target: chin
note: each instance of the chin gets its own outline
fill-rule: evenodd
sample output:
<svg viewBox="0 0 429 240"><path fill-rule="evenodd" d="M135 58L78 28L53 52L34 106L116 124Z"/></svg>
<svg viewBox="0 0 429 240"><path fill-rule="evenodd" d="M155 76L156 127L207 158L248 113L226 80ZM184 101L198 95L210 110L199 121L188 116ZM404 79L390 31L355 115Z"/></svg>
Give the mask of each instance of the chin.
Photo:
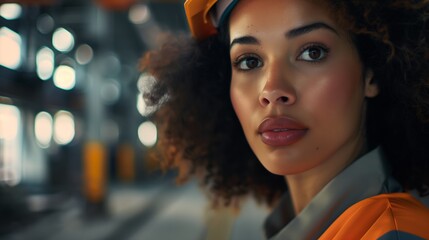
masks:
<svg viewBox="0 0 429 240"><path fill-rule="evenodd" d="M262 165L271 173L277 175L284 175L282 176L289 175L293 175L301 173L306 171L310 168L307 166L302 166L302 164L290 163L286 163L288 162L283 160L283 162L274 162L272 161L268 163L264 161L261 161ZM279 160L274 160L277 161Z"/></svg>

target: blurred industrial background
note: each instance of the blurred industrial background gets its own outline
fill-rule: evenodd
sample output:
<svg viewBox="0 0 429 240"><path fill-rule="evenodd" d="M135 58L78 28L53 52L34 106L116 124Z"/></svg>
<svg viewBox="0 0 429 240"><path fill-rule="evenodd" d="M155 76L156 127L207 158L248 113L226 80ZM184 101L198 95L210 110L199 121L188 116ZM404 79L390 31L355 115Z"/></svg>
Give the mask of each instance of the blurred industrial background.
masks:
<svg viewBox="0 0 429 240"><path fill-rule="evenodd" d="M183 0L24 0L8 1L0 0L0 239L42 239L47 240L86 239L157 239L262 239L262 222L267 212L251 201L245 203L243 211L239 214L228 208L217 212L211 211L202 192L194 181L178 187L174 182L174 172L161 173L158 169L158 163L148 158L147 154L157 141L156 124L149 121L146 116L153 110L145 108L140 91L151 81L150 77L138 71L138 61L146 51L156 47L160 36L164 31L181 32L188 31L183 10Z"/></svg>

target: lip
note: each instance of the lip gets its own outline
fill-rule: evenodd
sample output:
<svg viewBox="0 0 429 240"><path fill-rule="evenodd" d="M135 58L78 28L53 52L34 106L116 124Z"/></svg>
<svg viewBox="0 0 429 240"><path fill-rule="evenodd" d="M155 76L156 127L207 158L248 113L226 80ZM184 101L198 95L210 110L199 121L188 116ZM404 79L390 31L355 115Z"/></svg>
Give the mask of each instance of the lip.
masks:
<svg viewBox="0 0 429 240"><path fill-rule="evenodd" d="M270 146L287 146L295 143L305 136L308 130L308 128L294 119L287 117L277 117L273 118L267 118L260 124L258 128L258 132L261 137L262 141L266 144Z"/></svg>

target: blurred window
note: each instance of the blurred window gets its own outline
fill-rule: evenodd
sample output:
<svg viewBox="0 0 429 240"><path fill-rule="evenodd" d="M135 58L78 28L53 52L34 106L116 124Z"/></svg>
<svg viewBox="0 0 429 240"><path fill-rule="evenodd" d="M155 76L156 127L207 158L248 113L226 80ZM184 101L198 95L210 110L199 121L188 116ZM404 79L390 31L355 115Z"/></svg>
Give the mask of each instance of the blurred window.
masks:
<svg viewBox="0 0 429 240"><path fill-rule="evenodd" d="M13 69L17 69L21 62L21 38L19 34L6 27L1 27L0 30L0 64L8 68Z"/></svg>
<svg viewBox="0 0 429 240"><path fill-rule="evenodd" d="M21 179L21 133L22 126L21 119L21 115L19 110L17 107L10 105L0 104L0 183L5 183L11 185L15 185L19 183Z"/></svg>

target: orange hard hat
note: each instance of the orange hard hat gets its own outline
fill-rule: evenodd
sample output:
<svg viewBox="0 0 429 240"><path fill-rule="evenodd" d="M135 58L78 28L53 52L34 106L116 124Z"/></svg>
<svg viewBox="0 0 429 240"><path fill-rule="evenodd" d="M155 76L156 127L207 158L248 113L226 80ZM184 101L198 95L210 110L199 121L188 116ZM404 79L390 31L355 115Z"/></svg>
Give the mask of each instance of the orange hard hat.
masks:
<svg viewBox="0 0 429 240"><path fill-rule="evenodd" d="M231 11L238 1L239 0L187 0L184 4L185 11L187 18L188 23L192 34L196 39L201 40L206 38L217 33L217 27L223 23Z"/></svg>

